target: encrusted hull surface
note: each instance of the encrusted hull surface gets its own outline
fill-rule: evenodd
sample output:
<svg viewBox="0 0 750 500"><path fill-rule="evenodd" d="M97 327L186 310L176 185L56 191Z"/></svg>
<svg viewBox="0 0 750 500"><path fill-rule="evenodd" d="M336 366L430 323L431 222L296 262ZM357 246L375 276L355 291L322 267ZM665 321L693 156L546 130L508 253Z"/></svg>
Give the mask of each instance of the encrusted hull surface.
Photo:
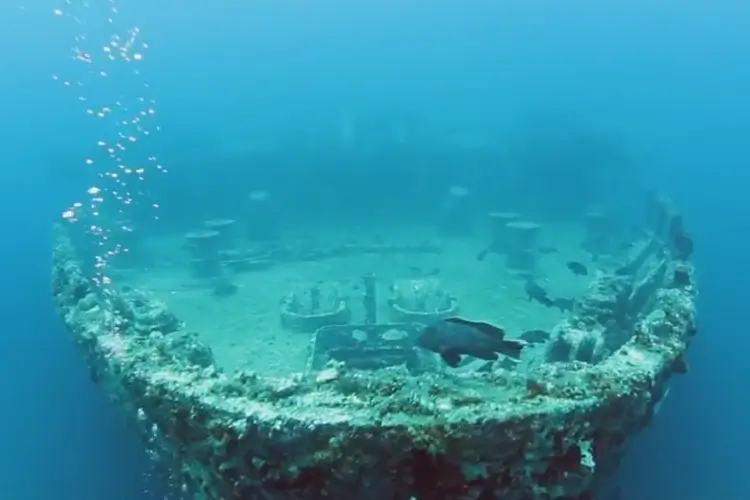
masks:
<svg viewBox="0 0 750 500"><path fill-rule="evenodd" d="M169 466L188 497L203 499L336 500L480 499L527 500L532 499L591 498L600 478L611 472L629 438L649 424L666 393L671 374L684 371L684 354L695 331L695 288L690 264L666 253L650 259L655 262L636 279L610 275L600 278L573 318L560 325L550 347L550 361L524 373L502 370L485 373L427 373L409 377L396 368L369 373L334 367L312 377L264 378L245 371L228 375L215 367L210 350L161 304L136 291L102 290L92 285L64 228L57 230L54 254L53 288L56 305L89 364L92 377L120 407L151 449ZM627 339L606 337L607 316L616 307L626 307L633 324ZM576 332L598 331L608 349L595 360L583 359ZM646 266L644 257L632 266Z"/></svg>

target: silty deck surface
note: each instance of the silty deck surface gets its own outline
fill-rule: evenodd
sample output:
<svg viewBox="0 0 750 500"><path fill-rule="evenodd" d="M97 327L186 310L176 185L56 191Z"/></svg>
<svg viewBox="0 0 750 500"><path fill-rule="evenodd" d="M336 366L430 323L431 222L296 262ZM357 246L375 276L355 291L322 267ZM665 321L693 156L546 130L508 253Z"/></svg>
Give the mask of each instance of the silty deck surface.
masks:
<svg viewBox="0 0 750 500"><path fill-rule="evenodd" d="M432 231L419 228L391 230L379 227L377 239L394 244L434 241L443 248L442 254L368 254L309 262L282 263L266 270L236 274L233 279L239 288L235 295L219 298L189 275L186 257L179 250L180 238L159 240L160 254L173 256L171 263L123 273L117 282L140 288L161 300L211 347L218 365L227 370L248 369L268 376L282 376L303 370L307 358L310 334L284 329L280 323L280 300L290 292L304 290L321 281L338 284L343 295L348 296L354 323L363 320L361 275L371 272L376 274L380 322L387 322L389 317L386 302L390 296L389 287L395 280L421 278L411 268L416 266L426 272L438 267L441 289L458 298L461 317L491 322L503 326L511 337L530 329L551 329L562 317L561 311L529 301L524 291L524 280L505 268L505 258L491 253L482 263L475 258L487 241L484 237L461 239L438 239ZM596 267L581 247L583 234L580 228L568 226L545 226L539 245L554 245L559 252L540 257L537 281L555 297L579 297L585 293ZM373 242L375 233L329 232L316 232L316 241L349 241L353 238L362 243ZM569 260L578 260L590 266L590 276L575 277L564 265Z"/></svg>

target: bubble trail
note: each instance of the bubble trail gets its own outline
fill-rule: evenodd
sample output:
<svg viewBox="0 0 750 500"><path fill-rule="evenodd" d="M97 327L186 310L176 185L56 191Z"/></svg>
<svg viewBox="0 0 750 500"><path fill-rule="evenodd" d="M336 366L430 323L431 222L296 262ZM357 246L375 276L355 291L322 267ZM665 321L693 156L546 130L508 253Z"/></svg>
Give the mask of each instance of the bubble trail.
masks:
<svg viewBox="0 0 750 500"><path fill-rule="evenodd" d="M95 284L106 289L111 283L108 268L113 257L129 251L121 236L133 230L131 218L135 206L152 208L153 217L158 219L158 204L148 200L144 186L151 174L167 172L156 156L143 154L148 144L135 149L161 130L157 122L157 106L149 85L142 72L147 61L149 47L137 25L120 28L124 23L117 0L65 0L51 12L73 29L69 63L60 71L52 75L53 80L63 86L72 98L80 102L84 113L97 123L98 136L91 156L81 158L81 168L92 170L98 182L86 187L80 198L69 205L62 213L63 220L81 225L96 249L93 266Z"/></svg>

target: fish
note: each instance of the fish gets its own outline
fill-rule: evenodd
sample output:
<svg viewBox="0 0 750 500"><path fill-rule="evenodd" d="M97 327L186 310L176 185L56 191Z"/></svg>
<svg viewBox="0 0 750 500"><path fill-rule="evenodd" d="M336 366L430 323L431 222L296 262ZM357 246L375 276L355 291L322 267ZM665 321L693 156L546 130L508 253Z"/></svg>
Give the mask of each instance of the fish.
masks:
<svg viewBox="0 0 750 500"><path fill-rule="evenodd" d="M448 366L457 367L460 363L464 355L489 361L497 360L500 354L518 359L527 343L522 340L505 338L505 331L501 328L486 322L473 321L458 317L449 317L433 323L425 327L418 336L416 342L417 346L440 355Z"/></svg>
<svg viewBox="0 0 750 500"><path fill-rule="evenodd" d="M574 274L578 276L583 276L588 275L588 270L585 265L579 262L575 261L569 261L566 265L569 270Z"/></svg>
<svg viewBox="0 0 750 500"><path fill-rule="evenodd" d="M528 294L528 301L535 300L545 306L550 307L554 306L554 301L550 299L547 292L540 286L532 280L528 280L525 285L525 292Z"/></svg>
<svg viewBox="0 0 750 500"><path fill-rule="evenodd" d="M550 333L544 330L539 329L527 330L518 337L528 343L543 343L550 339Z"/></svg>
<svg viewBox="0 0 750 500"><path fill-rule="evenodd" d="M538 252L542 255L547 255L554 254L558 252L557 248L556 248L552 246L543 246L538 249Z"/></svg>

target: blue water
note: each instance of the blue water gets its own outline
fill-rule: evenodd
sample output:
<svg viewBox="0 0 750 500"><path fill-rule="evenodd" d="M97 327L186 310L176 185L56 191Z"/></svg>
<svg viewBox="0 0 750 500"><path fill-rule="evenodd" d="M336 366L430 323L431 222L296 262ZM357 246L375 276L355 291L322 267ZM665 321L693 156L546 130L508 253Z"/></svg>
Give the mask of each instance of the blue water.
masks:
<svg viewBox="0 0 750 500"><path fill-rule="evenodd" d="M121 27L93 23L86 27L92 38L137 23L152 47L142 68L159 103L159 124L175 138L158 146L164 164L195 153L193 137L209 143L248 136L266 139L282 132L296 134L328 119L326 112L343 106L363 112L406 113L450 127L488 127L507 132L531 114L563 111L587 126L616 134L639 159L629 167L634 180L669 191L683 208L697 247L695 258L700 280L700 333L690 351L690 374L677 380L656 422L634 443L616 481L627 499L745 499L750 461L750 376L746 288L750 274L748 220L750 109L750 3L738 1L532 2L453 1L303 2L224 2L221 8L205 2L163 1L158 8L142 0L122 4ZM0 5L0 111L0 194L2 326L0 357L0 493L7 500L45 499L78 500L162 498L166 492L139 443L125 427L117 411L93 385L52 306L49 291L51 225L70 202L80 198L88 185L86 175L54 166L55 158L85 155L99 131L83 113L83 106L50 79L52 72L84 70L68 57L74 28L52 15L54 1L24 8L12 1ZM121 78L122 92L136 91L130 76Z"/></svg>

